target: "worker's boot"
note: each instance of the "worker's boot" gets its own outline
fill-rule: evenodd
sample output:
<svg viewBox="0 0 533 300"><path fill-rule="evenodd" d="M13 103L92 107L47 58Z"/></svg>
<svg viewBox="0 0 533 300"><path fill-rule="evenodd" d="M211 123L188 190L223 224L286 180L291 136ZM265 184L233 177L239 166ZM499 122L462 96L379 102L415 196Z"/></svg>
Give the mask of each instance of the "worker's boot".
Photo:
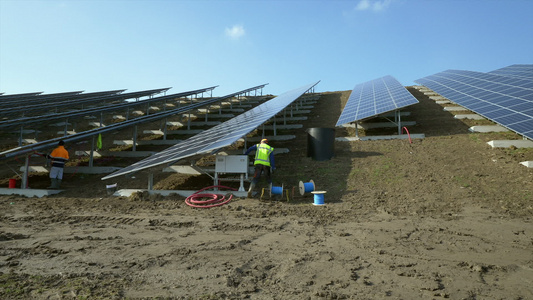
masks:
<svg viewBox="0 0 533 300"><path fill-rule="evenodd" d="M57 179L55 178L51 178L51 185L47 188L50 189L56 189L57 187Z"/></svg>
<svg viewBox="0 0 533 300"><path fill-rule="evenodd" d="M247 197L250 198L252 197L253 190L255 189L255 185L256 185L253 181L250 185L250 188L249 186Z"/></svg>
<svg viewBox="0 0 533 300"><path fill-rule="evenodd" d="M59 189L61 185L62 179L57 179L56 185L56 189Z"/></svg>

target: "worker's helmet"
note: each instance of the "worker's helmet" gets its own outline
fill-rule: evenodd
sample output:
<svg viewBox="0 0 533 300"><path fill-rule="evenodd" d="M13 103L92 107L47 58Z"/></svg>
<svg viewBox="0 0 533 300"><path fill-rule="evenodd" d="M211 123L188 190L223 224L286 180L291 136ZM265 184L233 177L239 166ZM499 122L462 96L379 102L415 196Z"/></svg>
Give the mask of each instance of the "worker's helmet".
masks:
<svg viewBox="0 0 533 300"><path fill-rule="evenodd" d="M268 139L264 138L266 139L262 139L261 142L262 143L268 143Z"/></svg>

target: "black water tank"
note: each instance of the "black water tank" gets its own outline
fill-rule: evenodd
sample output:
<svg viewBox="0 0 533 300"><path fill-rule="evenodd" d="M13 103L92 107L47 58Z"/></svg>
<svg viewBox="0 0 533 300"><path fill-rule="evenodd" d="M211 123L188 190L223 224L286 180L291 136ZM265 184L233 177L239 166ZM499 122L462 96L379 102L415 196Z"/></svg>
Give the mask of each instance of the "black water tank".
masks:
<svg viewBox="0 0 533 300"><path fill-rule="evenodd" d="M309 128L307 131L307 156L315 160L320 161L329 160L333 157L334 153L335 132L335 128Z"/></svg>

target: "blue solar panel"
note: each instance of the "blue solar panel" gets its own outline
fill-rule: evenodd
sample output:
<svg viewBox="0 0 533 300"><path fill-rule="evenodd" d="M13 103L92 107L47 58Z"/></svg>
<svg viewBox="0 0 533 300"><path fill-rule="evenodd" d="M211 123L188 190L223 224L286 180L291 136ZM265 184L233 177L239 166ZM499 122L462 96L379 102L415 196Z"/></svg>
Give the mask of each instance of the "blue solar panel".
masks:
<svg viewBox="0 0 533 300"><path fill-rule="evenodd" d="M340 126L344 124L365 119L402 108L410 105L418 103L418 100L414 97L392 76L386 76L377 79L356 85L352 91L348 100L337 122L336 126Z"/></svg>
<svg viewBox="0 0 533 300"><path fill-rule="evenodd" d="M315 86L317 82L287 92L259 105L248 111L214 127L204 131L178 144L118 171L102 178L103 180L157 166L163 164L170 164L182 159L198 154L207 153L230 145L276 115L300 96Z"/></svg>
<svg viewBox="0 0 533 300"><path fill-rule="evenodd" d="M511 77L517 77L533 79L533 64L515 64L489 72L488 73L490 74L506 76Z"/></svg>
<svg viewBox="0 0 533 300"><path fill-rule="evenodd" d="M448 70L414 81L429 88L437 93L462 106L530 139L533 139L533 80L523 77L511 77L470 71L452 70Z"/></svg>

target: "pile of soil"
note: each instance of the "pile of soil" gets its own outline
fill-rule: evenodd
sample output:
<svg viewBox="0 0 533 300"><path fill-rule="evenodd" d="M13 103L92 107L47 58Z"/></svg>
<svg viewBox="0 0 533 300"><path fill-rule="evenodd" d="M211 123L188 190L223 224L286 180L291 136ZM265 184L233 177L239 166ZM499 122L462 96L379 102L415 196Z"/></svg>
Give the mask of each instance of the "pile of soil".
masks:
<svg viewBox="0 0 533 300"><path fill-rule="evenodd" d="M518 162L533 160L532 149L491 149L487 141L520 137L512 133L470 133L468 128L488 121L462 121L410 86L409 91L421 102L403 110L411 113L401 121L416 121L416 125L408 127L409 133L425 133L425 139L334 142L334 158L326 161L316 161L307 156L307 129L312 128L333 128L351 92L323 92L300 129L278 130L278 134L296 135L294 140L270 142L274 148L289 148L289 153L277 155L273 185L296 191L288 197L234 198L227 205L211 208L191 208L177 193L166 197L139 192L130 197L115 197L108 195L100 175L75 174L64 177L61 194L43 198L0 196L0 299L121 299L165 298L172 299L528 299L533 296L533 172ZM213 184L211 177L164 173L159 168L154 177L156 189L198 190ZM122 188L146 188L148 172L141 172L132 177L122 177L112 181ZM323 205L315 205L312 194L299 195L298 183L313 180L317 190L326 191ZM35 174L28 179L32 188L45 188L49 183L46 174ZM395 134L398 128L360 131L359 136ZM335 128L335 136L355 136L355 129ZM0 184L7 187L7 176ZM266 187L264 180L259 188Z"/></svg>

